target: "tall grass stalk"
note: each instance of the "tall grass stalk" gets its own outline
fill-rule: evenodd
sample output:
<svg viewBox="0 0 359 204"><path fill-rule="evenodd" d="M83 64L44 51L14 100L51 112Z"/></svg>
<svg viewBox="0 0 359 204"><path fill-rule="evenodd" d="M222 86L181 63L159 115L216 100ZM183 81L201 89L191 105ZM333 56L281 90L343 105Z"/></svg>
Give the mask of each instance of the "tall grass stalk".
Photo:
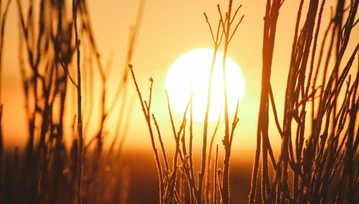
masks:
<svg viewBox="0 0 359 204"><path fill-rule="evenodd" d="M234 25L234 21L241 6L236 9L233 15L231 14L233 1L230 0L227 13L223 14L218 4L218 12L220 17L218 22L216 32L212 27L205 12L204 15L205 19L209 28L213 44L213 55L208 82L206 111L204 116L203 123L201 159L198 177L195 178L193 156L193 118L192 95L183 114L183 118L177 130L172 114L170 99L167 94L168 111L175 143L175 147L172 168L169 168L165 147L163 144L161 131L153 114L152 115L158 136L164 164L162 163L157 149L156 142L152 125L150 108L152 96L152 87L153 79L150 77L150 95L148 101L144 100L138 86L133 67L129 65L137 93L141 103L142 111L146 120L150 135L152 147L158 172L159 182L159 197L160 203L181 203L189 201L192 203L230 203L230 184L229 180L230 170L230 156L234 132L238 122L238 103L236 112L233 119L232 126L229 125L229 118L226 80L224 80L224 110L225 130L223 144L225 151L223 173L217 165L218 159L218 147L217 149L213 169L211 164L212 150L214 144L214 140L220 120L218 120L217 126L211 136L210 146L208 148L209 124L209 111L211 107L210 99L211 99L213 71L218 51L222 45L224 50L222 69L224 79L226 75L226 59L230 42L242 21L244 16ZM188 187L188 191L182 190L185 183ZM189 137L189 144L186 143L186 136ZM189 128L189 136L185 134ZM187 115L189 115L189 125L188 122ZM183 175L186 179L184 184Z"/></svg>
<svg viewBox="0 0 359 204"><path fill-rule="evenodd" d="M84 147L83 136L82 113L82 83L81 78L80 45L80 41L78 33L77 20L77 14L78 14L77 10L79 5L79 1L77 0L73 0L73 20L75 35L75 43L77 55L77 87L76 85L77 91L77 111L78 119L77 123L78 129L78 156L77 189L77 202L78 204L82 204L83 202L82 198L83 192L83 167Z"/></svg>
<svg viewBox="0 0 359 204"><path fill-rule="evenodd" d="M1 189L1 198L7 203L83 203L94 202L98 203L107 202L126 202L128 191L128 171L124 170L119 161L121 156L128 123L121 120L129 116L129 101L126 94L127 81L125 76L119 82L117 90L121 90L122 94L112 99L107 94L106 81L110 64L104 69L99 57L100 53L96 45L86 1L82 0L56 1L30 1L27 8L18 0L16 5L19 19L19 64L21 73L28 133L27 143L23 154L16 149L15 158L7 158L7 162L15 159L15 163L6 162L5 174L10 175L15 179L5 179L5 185L10 187L5 190ZM102 145L109 122L105 117L115 113L119 115L113 122L121 127L110 133L118 137L112 139L111 151L105 151L109 155L104 156ZM103 98L99 103L102 107L101 120L92 116L92 106L96 98ZM89 89L98 83L104 87L99 94ZM137 36L139 27L137 23L129 36ZM3 44L3 32L6 18L1 17L2 26L1 47ZM87 127L91 124L100 127L99 131L94 132ZM128 49L128 55L133 56L134 39ZM97 61L98 70L91 68L93 60ZM101 82L95 81L96 75L101 75ZM72 106L71 101L77 99L76 105ZM143 4L139 10L139 17L143 10ZM92 145L93 137L97 141L96 145ZM6 16L8 4L2 16ZM77 92L73 97L70 92ZM14 167L19 171L11 171ZM72 120L72 127L68 125ZM77 109L72 111L71 106Z"/></svg>
<svg viewBox="0 0 359 204"><path fill-rule="evenodd" d="M326 1L309 1L306 15L302 16L305 0L300 1L293 39L292 50L286 86L282 126L279 122L273 92L271 87L270 76L274 52L276 27L280 9L284 1L275 1L268 1L264 21L262 81L261 101L259 110L256 154L253 169L251 188L249 196L249 203L352 203L359 201L356 193L358 189L359 178L357 174L358 165L355 159L359 141L357 126L358 107L358 69L353 63L358 52L359 44L354 38L350 38L354 27L357 23L356 14L358 10L359 1L338 1L326 28L322 29L323 11ZM281 147L279 157L274 159L268 134L269 120L269 104L271 104L275 122L281 141ZM348 43L355 44L354 49L348 50ZM260 164L263 171L258 171ZM300 26L304 19L304 23L301 29ZM261 175L261 181L256 180ZM325 34L319 38L321 32ZM271 163L267 162L269 156ZM274 175L270 174L274 170Z"/></svg>

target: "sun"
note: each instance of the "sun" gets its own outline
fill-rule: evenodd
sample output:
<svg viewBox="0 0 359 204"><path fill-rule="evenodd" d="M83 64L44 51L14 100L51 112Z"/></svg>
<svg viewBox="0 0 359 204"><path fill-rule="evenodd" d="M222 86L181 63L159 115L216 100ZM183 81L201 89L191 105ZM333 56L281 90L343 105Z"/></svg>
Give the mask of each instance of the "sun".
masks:
<svg viewBox="0 0 359 204"><path fill-rule="evenodd" d="M192 95L193 119L197 121L203 121L205 116L207 102L208 84L209 76L214 52L213 49L196 49L188 52L179 57L171 66L167 73L165 80L165 89L167 90L172 109L180 115L183 116L187 105ZM228 107L229 115L235 112L237 102L242 100L245 92L245 82L244 77L240 68L233 59L228 56L226 58L226 72ZM217 120L224 109L224 81L222 71L222 64L223 52L217 52L213 73L211 94L210 101L209 120L212 121ZM188 110L186 117L189 118L189 112Z"/></svg>

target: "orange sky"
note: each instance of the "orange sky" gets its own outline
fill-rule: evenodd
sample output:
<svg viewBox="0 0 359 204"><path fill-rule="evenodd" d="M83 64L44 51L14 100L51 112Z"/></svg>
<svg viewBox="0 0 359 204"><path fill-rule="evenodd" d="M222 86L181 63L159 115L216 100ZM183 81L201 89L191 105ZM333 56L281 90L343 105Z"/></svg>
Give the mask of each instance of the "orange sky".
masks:
<svg viewBox="0 0 359 204"><path fill-rule="evenodd" d="M133 60L133 64L140 87L143 93L147 93L149 83L148 78L153 76L154 82L153 105L152 109L163 129L163 135L170 135L168 142L172 140L165 99L164 84L164 78L167 70L176 58L188 51L197 48L211 48L212 44L208 29L202 12L206 12L213 25L217 22L218 16L216 4L221 1L222 10L226 9L227 1L199 0L166 1L162 0L147 0L139 37L136 46ZM230 45L229 54L241 67L246 80L246 92L240 108L240 121L234 143L234 152L244 149L254 149L260 88L261 66L262 32L265 1L241 0L243 1L235 1L235 5L243 4L239 14L245 14L245 17ZM124 67L126 50L129 33L129 27L135 20L138 2L131 0L120 1L116 0L99 1L95 0L89 0L88 3L96 38L103 61L107 60L112 51L115 55L111 76L111 80L116 80ZM9 13L5 36L3 79L3 103L5 107L3 119L4 125L5 145L14 146L24 140L25 128L25 118L22 111L24 102L17 63L18 35L18 23L15 0L13 1ZM290 54L298 1L292 1L286 0L280 13L273 66L272 81L280 118ZM131 80L130 87L132 95L136 96L131 126L128 133L127 145L148 146L150 141L144 119ZM358 35L354 35L352 41L357 43L359 39L358 25L355 31ZM196 124L200 137L201 124ZM271 126L272 133L276 133L273 125ZM272 134L274 138L279 138L278 134ZM352 50L354 43L352 43L348 50ZM333 0L326 3L333 5ZM330 11L326 9L326 16Z"/></svg>

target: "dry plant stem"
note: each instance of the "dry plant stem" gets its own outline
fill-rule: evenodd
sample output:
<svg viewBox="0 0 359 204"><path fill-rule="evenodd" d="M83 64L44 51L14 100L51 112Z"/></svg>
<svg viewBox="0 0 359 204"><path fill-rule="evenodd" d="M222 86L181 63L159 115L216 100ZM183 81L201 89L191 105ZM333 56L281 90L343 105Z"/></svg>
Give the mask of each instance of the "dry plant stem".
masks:
<svg viewBox="0 0 359 204"><path fill-rule="evenodd" d="M144 11L145 1L146 0L140 0L139 3L139 7L137 12L136 21L134 27L131 27L130 32L129 41L127 49L125 65L125 68L123 72L123 80L122 78L123 83L127 83L128 73L128 68L127 70L128 65L132 63L132 59L136 42L139 34L140 28L142 21ZM108 110L111 111L115 106L116 102L119 98L123 90L120 85L118 87L113 98Z"/></svg>
<svg viewBox="0 0 359 204"><path fill-rule="evenodd" d="M340 90L341 84L340 80L341 81L345 79L343 78L346 77L348 69L350 69L355 52L357 52L357 47L355 50L352 55L351 59L349 60L340 77L338 79L338 73L336 68L338 63L340 63L340 61L344 52L341 52L345 50L346 44L347 39L345 38L344 37L340 53L338 58L337 59L336 64L334 68L330 78L327 83L326 89L323 93L323 100L325 100L332 101L332 97L334 97L333 102L329 102L332 104L328 110L330 112L337 115L335 105L337 100L337 96ZM332 93L331 91L331 84L333 84L333 81L335 85L336 83L335 89ZM349 17L345 25L351 25L350 21L353 22ZM323 101L323 105L319 105L322 107L329 107L325 105L325 101ZM336 121L337 121L336 117L331 119L331 122ZM333 33L337 29L335 25L333 28ZM353 4L354 11L356 11L355 4ZM325 115L322 116L318 115L319 119ZM334 128L330 131L334 132ZM350 34L350 27L349 29L349 36ZM331 46L333 43L333 41L331 41ZM327 115L327 120L329 120L329 118ZM349 125L349 132L351 127ZM343 143L345 139L346 138L343 138ZM330 93L329 95L327 94ZM344 106L344 101L343 104ZM334 150L337 151L339 150Z"/></svg>
<svg viewBox="0 0 359 204"><path fill-rule="evenodd" d="M220 183L221 191L221 199L223 203L229 203L229 193L230 189L229 184L229 164L231 148L231 142L229 126L228 107L227 89L226 78L226 62L225 64L229 44L244 16L241 17L239 21L236 25L232 33L230 29L239 10L241 6L238 7L233 16L231 14L233 1L231 0L229 2L228 9L224 19L220 8L218 4L217 6L220 17L216 34L216 37L205 13L204 14L207 24L209 27L213 43L214 43L214 54L211 68L209 77L208 88L207 101L206 112L204 120L203 137L202 158L202 162L201 171L199 177L199 193L203 190L202 182L203 182L205 172L210 170L205 168L207 147L207 141L208 117L210 106L210 97L212 86L212 75L217 52L221 43L223 37L224 41L224 52L222 60L222 64L223 68L222 73L224 77L224 107L225 129L225 135L223 140L223 144L225 148L224 171L222 181L224 183ZM232 132L234 132L235 126L233 126ZM199 203L203 199L200 197Z"/></svg>
<svg viewBox="0 0 359 204"><path fill-rule="evenodd" d="M106 88L107 80L109 73L111 60L110 59L106 70L102 64L100 56L94 36L91 24L90 17L88 13L88 9L85 1L80 4L81 16L83 20L84 28L89 39L90 40L91 50L94 54L97 63L101 81L102 81L101 102L101 117L98 130L95 136L97 143L97 158L101 155L103 143L103 134L106 121L109 116L113 111L120 100L119 97L126 95L126 92L128 69L124 69L123 77L118 86L114 96L111 100L110 107L106 108L107 99L108 97ZM132 55L133 57L134 48L138 34L144 8L144 1L140 1L140 6L137 15L136 22L134 28L130 30L130 37L128 47L127 49L126 66L131 63ZM122 108L120 111L124 111ZM90 144L86 145L89 146Z"/></svg>
<svg viewBox="0 0 359 204"><path fill-rule="evenodd" d="M80 41L78 36L77 19L77 9L79 4L79 0L73 0L73 20L74 24L75 36L77 51L77 112L78 118L77 116L78 122L77 120L78 130L78 143L79 141L78 148L78 156L77 189L77 202L78 204L82 204L83 198L82 200L83 180L83 158L84 154L83 149L84 144L83 140L82 117L82 111L81 106L82 108L81 100L82 102L81 87L81 66L80 59Z"/></svg>
<svg viewBox="0 0 359 204"><path fill-rule="evenodd" d="M182 138L182 146L183 156L181 156L181 151L179 152L180 154L182 164L181 167L181 171L185 174L183 174L187 180L188 187L190 196L190 200L191 202L195 202L196 200L196 196L198 191L196 185L196 180L194 176L193 157L193 106L192 101L194 94L192 90L192 84L191 77L189 77L190 79L190 87L191 87L190 91L191 95L185 110L184 115L182 119L182 123L179 129L183 129ZM185 136L185 130L187 122L187 118L186 118L188 110L189 109L190 111L190 118L189 131L190 136L189 141L188 153L187 155ZM172 126L173 128L174 122L172 116L170 104L168 104L168 109ZM169 102L168 94L167 97L167 101ZM160 139L161 144L162 143L162 139ZM181 130L180 130L178 134L179 135ZM181 200L179 201L183 201L185 200Z"/></svg>
<svg viewBox="0 0 359 204"><path fill-rule="evenodd" d="M102 82L102 88L101 93L102 91L101 98L101 103L100 112L101 110L100 116L101 114L100 126L96 136L97 140L97 156L99 159L102 151L103 141L103 132L106 119L108 115L106 111L106 98L107 94L106 85L107 77L105 73L101 78Z"/></svg>
<svg viewBox="0 0 359 204"><path fill-rule="evenodd" d="M312 78L314 72L314 78L313 83L311 80L307 80L306 89L304 94L313 100L311 108L314 110L315 103L314 102L314 95L317 91L313 88L316 87L316 83L319 69L317 69L315 73L314 62L316 58L318 38L321 24L322 17L324 6L326 1L323 0L321 4L317 20L317 24L314 36L313 45L311 52L311 59L309 72L308 77L310 79ZM301 174L300 167L303 146L304 140L304 124L301 129L301 133L298 133L295 142L295 146L296 158L295 167L293 170L294 177L293 192L293 201L297 201L301 198L302 193L299 189L300 182L299 184ZM298 16L296 26L295 35L297 35L299 26L300 16ZM309 89L312 85L313 90L313 94L309 94ZM294 53L296 38L294 40L292 54ZM325 31L324 39L325 39L329 30ZM304 112L306 104L304 104L301 115ZM311 112L311 118L314 118L314 111ZM301 2L300 12L301 11L303 2ZM320 64L322 53L320 55L319 64ZM313 125L313 120L310 120L311 125ZM322 147L321 152L325 149ZM312 128L314 127L309 127Z"/></svg>
<svg viewBox="0 0 359 204"><path fill-rule="evenodd" d="M202 203L203 183L206 170L207 149L207 145L208 127L208 121L210 105L210 97L212 86L212 78L214 66L215 61L218 49L218 46L215 46L212 61L210 72L208 87L207 100L206 111L204 120L203 135L202 147L201 164L201 169L199 175L199 182L197 196L197 201L198 203Z"/></svg>
<svg viewBox="0 0 359 204"><path fill-rule="evenodd" d="M272 60L273 53L277 19L280 6L283 2L279 0L270 1L268 0L267 2L264 20L263 44L262 63L262 76L260 102L257 131L257 140L256 151L252 174L251 189L249 197L249 203L256 203L255 198L256 198L257 184L260 154L261 144L262 146L262 180L261 185L262 189L261 194L261 198L262 202L266 201L268 195L269 185L269 179L267 163L267 153L269 144L268 133L268 122L269 100L268 98L269 94L270 80Z"/></svg>
<svg viewBox="0 0 359 204"><path fill-rule="evenodd" d="M310 1L304 24L299 32L299 28L304 0L302 0L299 5L296 23L286 90L283 127L283 132L278 122L274 99L270 84L264 86L262 81L262 87L268 87L268 92L271 102L276 126L282 138L281 151L277 163L272 165L275 173L272 184L268 183L269 179L269 166L265 158L268 154L272 158L269 140L258 134L257 143L257 148L261 147L261 142L268 142L262 145L263 160L261 188L260 194L262 202L275 203L305 203L309 202L318 203L353 203L355 199L353 187L357 181L354 176L353 163L353 155L357 150L357 146L354 141L355 127L358 110L356 106L358 100L357 93L358 82L357 77L352 82L349 74L355 57L358 51L359 44L347 55L350 59L344 64L342 63L354 23L359 1L349 3L349 9L344 8L344 1L337 2L337 7L327 28L324 32L321 48L317 53L317 45L325 0L322 1L319 8L319 1ZM249 203L255 203L257 178L260 155L259 149L257 149L252 178L252 185ZM272 15L269 21L273 21L272 13L276 15L277 9L272 7L275 2L267 8L266 21L268 12ZM270 38L263 42L263 54L270 46ZM293 185L289 184L290 178L287 173L293 173ZM311 113L307 114L307 103L311 103ZM310 131L307 142L305 138L306 130ZM348 78L346 89L341 88ZM309 129L305 127L308 122L311 126ZM282 2L278 2L278 11ZM263 31L268 34L268 28ZM346 21L342 16L347 16Z"/></svg>
<svg viewBox="0 0 359 204"><path fill-rule="evenodd" d="M129 118L130 109L125 109L128 102L126 97L127 93L128 78L128 68L123 69L123 75L116 89L114 97L110 97L107 85L109 77L113 56L111 55L106 65L104 66L101 61L101 57L96 43L89 13L86 1L80 1L78 8L78 14L81 18L82 22L81 30L84 36L86 36L89 42L89 51L96 63L101 82L102 88L100 92L100 116L98 121L98 129L85 146L85 153L94 142L95 144L95 160L101 160L102 156L104 139L107 133L106 128L111 115L115 114L115 109L119 108L118 116L116 122L117 124L112 142L106 158L104 162L92 162L91 174L95 174L101 175L104 168L108 166L114 165L113 160L116 159L121 162L121 155L128 128L129 120L122 120L125 118ZM142 0L137 14L136 24L134 28L130 30L130 37L129 44L127 48L126 66L130 63L132 58L141 20L144 7ZM95 185L85 186L86 190L91 189L96 189L102 181L97 181L100 179L91 178L90 184L92 181ZM93 117L91 118L92 109L90 108L84 111L87 115L85 128L87 128L90 121L94 121ZM90 70L90 87L93 87L93 70ZM93 104L94 96L91 91L89 94L90 105ZM99 195L107 189L103 188L97 190ZM114 152L115 145L118 145L117 150ZM92 200L89 196L86 200ZM107 179L112 179L109 175ZM118 172L120 173L120 168L118 168ZM119 144L118 144L118 139L120 139ZM86 105L84 100L83 104Z"/></svg>
<svg viewBox="0 0 359 204"><path fill-rule="evenodd" d="M214 176L213 174L214 179L213 184L213 203L218 203L218 193L216 193L220 190L220 186L218 180L218 175L217 177L218 173L218 145L216 145L215 159L214 164L214 174L213 172Z"/></svg>
<svg viewBox="0 0 359 204"><path fill-rule="evenodd" d="M164 203L165 199L164 190L165 192L164 185L164 179L162 171L161 164L156 146L153 132L151 122L151 115L149 111L150 107L146 105L144 99L143 101L142 95L139 89L135 76L132 65L128 64L133 79L140 102L142 109L142 111L145 117L149 131L150 135L152 148L154 153L156 164L158 174L159 182L159 201L160 203ZM154 79L150 78L151 85L150 86L150 96L152 96L152 88L153 80Z"/></svg>
<svg viewBox="0 0 359 204"><path fill-rule="evenodd" d="M40 1L39 24L38 31L34 23L34 15L33 11L34 7L32 0L30 3L28 15L26 24L19 0L18 5L21 29L23 36L20 36L20 65L24 88L26 103L26 108L29 124L29 139L27 147L26 164L28 171L24 173L23 180L26 180L30 186L39 186L35 189L30 187L32 191L27 191L25 196L30 200L41 202L50 193L45 190L50 179L57 183L57 177L59 171L55 170L53 179L47 177L48 173L47 166L50 162L51 152L49 148L49 143L53 142L54 131L56 128L57 134L56 148L58 152L62 151L61 145L62 133L62 122L55 122L52 113L55 101L55 97L58 93L60 96L59 118L63 116L63 103L65 95L61 91L59 87L63 85L66 87L66 81L58 71L57 61L49 56L50 47L54 51L56 56L60 52L53 46L48 46L49 44L56 45L57 41L47 31L52 25L52 19L45 19L44 9L46 5L44 1ZM25 76L27 75L23 61L22 49L23 41L25 42L26 46L30 76ZM58 165L60 169L62 164L56 163L63 159L55 156L54 165ZM35 152L33 150L35 136L39 142ZM62 32L58 29L57 34ZM34 124L39 124L37 128ZM62 18L61 14L58 18Z"/></svg>
<svg viewBox="0 0 359 204"><path fill-rule="evenodd" d="M29 100L29 90L28 85L26 82L27 79L26 76L25 66L21 66L25 64L22 54L23 45L23 41L21 37L19 36L20 40L19 47L20 52L21 52L19 56L20 56L21 68L22 78L24 82L24 86L26 102L25 108L26 108L27 115L29 119L28 124L29 122L29 138L27 146L27 155L31 155L33 153L34 141L34 133L35 129L34 124L36 114L31 113ZM22 32L24 39L25 37L25 42L26 50L29 56L29 63L31 67L32 71L34 66L33 65L34 57L31 51L29 44L30 39L29 38L24 19L20 2L21 1L17 0L18 10L19 10L20 22L20 29L24 32ZM34 83L35 97L37 94L37 83ZM37 102L36 104L36 99L35 102L34 106L37 107ZM34 79L36 79L36 76L34 72ZM29 18L28 21L31 21L31 18ZM31 12L29 12L30 16Z"/></svg>
<svg viewBox="0 0 359 204"><path fill-rule="evenodd" d="M194 175L193 156L193 103L189 103L189 110L190 114L189 119L189 144L188 151L189 153L188 158L188 162L189 163L185 164L185 170L189 186L190 199L191 201L192 202L196 200L196 194L197 190L195 177ZM192 82L191 77L189 77L190 81L190 93L193 94L192 86Z"/></svg>
<svg viewBox="0 0 359 204"><path fill-rule="evenodd" d="M221 118L221 114L220 112L215 128L211 137L211 141L210 141L208 157L207 164L207 176L206 181L207 179L206 192L207 200L205 201L209 202L210 200L211 193L210 192L211 182L213 182L213 179L211 179L211 175L212 176L210 172L210 168L212 163L212 151L214 143L214 140L218 130L220 124ZM212 169L212 173L213 171L215 175L216 170L214 169ZM216 190L214 189L213 189L211 190Z"/></svg>
<svg viewBox="0 0 359 204"><path fill-rule="evenodd" d="M211 64L210 72L208 82L207 100L205 116L204 115L203 135L201 161L201 167L200 172L198 176L199 177L198 182L198 190L196 193L196 199L198 203L203 203L202 199L203 185L206 169L207 149L208 124L208 120L210 107L210 98L212 87L212 83L214 66L218 50L222 39L223 33L220 36L220 27L221 25L219 21L216 34L216 36L214 35L213 30L208 20L206 13L204 13L205 18L208 26L210 30L211 35L214 45L214 49L213 56Z"/></svg>
<svg viewBox="0 0 359 204"><path fill-rule="evenodd" d="M230 42L236 31L245 16L243 14L233 31L231 31L232 25L241 6L241 4L237 9L232 17L232 8L233 0L229 0L228 11L226 12L225 19L223 19L221 11L219 5L217 5L220 16L220 21L223 27L224 39L224 44L222 62L222 71L224 82L223 86L224 100L224 111L225 131L224 136L223 143L225 150L224 167L223 172L222 187L221 192L222 190L222 203L230 203L230 184L229 180L230 170L230 159L233 134L236 127L237 122L234 122L231 131L229 125L228 102L226 72L226 59L229 47ZM237 110L233 121L237 121Z"/></svg>
<svg viewBox="0 0 359 204"><path fill-rule="evenodd" d="M84 116L89 117L87 96L88 92L86 85L86 76L93 76L93 72L87 72L86 55L80 55L79 39L89 34L89 15L86 8L86 0L72 1L72 4L66 4L62 1L36 1L30 0L24 16L20 1L17 1L19 14L21 35L19 44L20 48L19 52L21 76L23 81L25 100L25 109L27 114L29 139L24 156L24 169L21 173L18 185L23 184L18 191L24 194L23 198L14 198L14 202L46 202L59 201L60 197L65 202L86 202L90 200L97 202L96 194L104 191L104 187L100 187L96 193L83 196L79 187L81 180L79 175L82 165L86 168L92 163L91 158L81 165L81 160L84 134L81 130ZM72 133L74 140L72 144L70 158L63 143L63 135L66 129L68 119L65 115L77 112ZM111 176L93 175L93 171L85 171L86 176L97 179L87 180L82 187L84 192L90 192L101 177L107 181ZM73 99L79 98L77 105L65 111L64 105L71 101L65 99L72 88L67 86L67 80L72 82L77 92L73 94ZM73 61L75 66L69 66L75 53L78 59ZM90 57L94 53L99 54L95 48L91 47ZM82 48L86 48L86 38L82 38ZM90 36L90 46L94 44L93 36ZM80 70L80 58L85 59ZM67 15L66 11L72 11L72 16ZM71 9L66 8L66 5L72 5ZM106 77L108 73L105 69L103 72ZM86 125L89 120L95 120L90 118L85 121ZM74 78L75 72L79 78ZM74 15L81 15L81 19ZM81 99L85 95L85 102ZM111 167L111 171L116 168ZM101 197L102 200L108 199Z"/></svg>
<svg viewBox="0 0 359 204"><path fill-rule="evenodd" d="M263 62L262 90L261 101L261 108L265 106L263 110L262 114L265 114L264 119L267 121L262 121L257 125L262 125L262 138L263 144L262 146L263 162L262 188L262 202L266 202L265 201L269 195L270 189L270 182L268 168L268 163L267 154L270 148L270 145L268 135L268 110L269 112L268 103L268 97L270 93L270 80L272 65L273 54L274 46L276 31L276 26L280 7L283 2L281 1L274 1L270 7L270 13L267 9L265 20L263 42L263 56L262 54ZM280 165L285 165L286 159L282 158ZM289 137L283 134L282 137L283 138ZM275 107L274 103L272 107ZM262 97L264 97L263 102Z"/></svg>
<svg viewBox="0 0 359 204"><path fill-rule="evenodd" d="M163 159L165 164L165 168L166 172L169 172L169 166L167 156L164 145L161 134L160 129L158 125L157 121L154 114L152 114L152 117L154 121L155 126L157 131L158 137L160 143L161 149L163 155Z"/></svg>
<svg viewBox="0 0 359 204"><path fill-rule="evenodd" d="M297 91L300 87L304 87L302 76L302 68L300 68L299 63L306 64L309 53L309 49L311 41L310 40L314 30L314 25L315 15L314 16L307 15L307 26L305 30L303 29L305 35L301 35L298 42L302 41L304 43L297 43L296 45L297 49L302 49L303 51L297 54L300 56L295 59L293 58L291 63L293 68L290 70L291 76L292 75L290 79L288 78L287 98L286 105L287 109L285 109L285 126L284 128L288 129L291 125L289 124L293 117L293 113L292 115L289 111L295 109L294 105L297 103L295 100L290 101L289 98L294 96L297 100L299 96ZM315 4L310 4L310 10L315 13L318 7L318 2L315 2ZM301 70L298 78L298 87L295 87L296 76L294 76L293 72L299 72L296 70ZM305 168L305 173L311 171L310 166L311 165L307 165L303 168ZM305 185L309 185L305 183L305 182L309 182L309 178L304 180L304 187ZM304 161L310 161L309 157L305 158L304 157ZM301 111L305 110L305 103L304 105ZM297 197L300 194L297 192L295 196ZM309 194L304 194L304 199ZM309 151L313 146L309 146ZM304 39L309 35L308 39ZM325 73L323 79L324 79L326 74ZM302 96L303 99L306 96ZM322 168L319 165L318 168ZM305 137L304 136L299 137ZM322 119L318 120L319 121ZM299 154L298 150L297 151Z"/></svg>
<svg viewBox="0 0 359 204"><path fill-rule="evenodd" d="M165 203L172 203L173 201L176 183L177 175L177 171L178 165L177 160L178 162L178 156L180 153L180 138L181 126L178 134L176 131L174 121L172 115L170 102L169 97L167 92L166 90L167 105L171 124L174 138L176 147L175 148L175 152L173 162L172 173L169 177L169 182L167 190ZM184 123L186 119L186 114L184 114L182 123Z"/></svg>
<svg viewBox="0 0 359 204"><path fill-rule="evenodd" d="M228 103L227 89L226 70L226 59L228 50L229 42L229 35L231 24L231 17L232 5L233 1L231 0L229 2L228 10L226 14L226 24L223 29L224 35L224 43L222 63L223 84L224 102L224 113L225 129L223 143L225 150L224 166L221 190L222 192L222 201L224 204L228 204L230 201L229 193L230 189L229 182L229 166L230 152L231 150L229 142L229 126ZM221 21L223 25L225 23L222 17ZM220 9L218 13L221 13ZM218 8L219 10L219 6L218 4Z"/></svg>
<svg viewBox="0 0 359 204"><path fill-rule="evenodd" d="M174 157L173 162L173 167L172 174L170 180L168 192L168 196L166 196L168 200L173 198L178 200L177 190L175 189L177 176L178 163L177 165L178 157L179 156L182 163L185 167L187 164L187 160L185 148L185 143L183 143L183 152L181 152L180 145L180 140L182 131L183 133L182 139L183 138L185 137L185 133L186 121L187 121L186 117L188 109L192 103L193 95L193 93L184 111L182 122L178 131L179 132L176 132L174 122L172 115L171 106L169 98L167 91L166 90L166 94L168 106L168 110L169 114L175 141L176 143L176 148ZM196 188L194 186L194 182L190 180L188 185L192 188ZM188 168L187 171L185 169L185 173L188 179L190 175L189 176Z"/></svg>
<svg viewBox="0 0 359 204"><path fill-rule="evenodd" d="M306 98L303 87L304 87L304 77L310 51L314 30L314 26L318 8L318 1L311 1L309 7L308 13L306 17L305 25L302 30L298 40L293 42L293 48L291 61L287 84L284 113L283 129L285 136L282 140L281 156L285 162L290 163L295 162L293 157L291 139L292 120L294 119L298 122L298 131L297 138L301 133L300 128L304 131L304 121L300 121L298 114L303 115L305 110L305 104L300 111L299 109L297 100L301 97ZM287 179L288 179L287 174L287 164L283 166L280 174L282 177L280 183L281 183L278 187L284 189L284 187L288 188ZM281 199L281 203L289 196L278 195L277 199ZM299 16L296 24L299 25ZM295 173L298 174L298 170L294 170ZM300 96L299 91L303 94ZM295 181L295 185L297 185L297 181ZM303 116L302 120L306 119ZM286 192L287 195L290 192ZM288 157L288 152L290 153Z"/></svg>
<svg viewBox="0 0 359 204"><path fill-rule="evenodd" d="M19 35L19 48L18 46L19 52L19 60L21 77L21 81L25 82L26 80L25 62L23 48L23 42L22 37L23 36ZM27 83L23 83L23 86L25 98L25 110L27 118L31 117L30 116L29 104L28 95ZM29 137L26 149L26 153L28 154L31 152L32 152L33 143L33 139L31 138L32 134L29 134ZM31 129L29 125L29 127L29 132ZM17 8L20 8L20 5L18 5L19 7ZM20 28L21 30L21 25Z"/></svg>
<svg viewBox="0 0 359 204"><path fill-rule="evenodd" d="M91 122L91 117L93 110L93 108L90 108L93 106L94 102L94 93L90 90L94 90L94 72L93 63L91 59L90 60L88 64L88 77L89 79L87 80L87 77L84 77L84 81L86 80L88 81L88 92L84 91L88 97L85 97L84 104L87 104L88 108L88 111L85 111L87 117L83 116L84 118L84 128L83 132L85 141L87 139L86 136L88 135L88 131L90 120ZM87 84L84 82L85 86ZM87 101L86 98L89 98ZM90 56L93 55L92 53Z"/></svg>

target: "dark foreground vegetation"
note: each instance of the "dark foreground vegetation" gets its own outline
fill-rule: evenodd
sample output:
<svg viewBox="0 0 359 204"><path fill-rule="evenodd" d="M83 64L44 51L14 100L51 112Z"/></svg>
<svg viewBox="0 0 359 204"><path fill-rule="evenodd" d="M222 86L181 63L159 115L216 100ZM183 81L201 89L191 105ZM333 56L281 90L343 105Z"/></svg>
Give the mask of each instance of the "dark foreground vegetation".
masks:
<svg viewBox="0 0 359 204"><path fill-rule="evenodd" d="M5 150L2 132L0 128L0 203L118 203L139 202L130 196L138 196L130 186L138 180L132 176L130 168L141 170L140 166L130 165L132 158L122 152L132 106L126 90L136 88L148 128L157 172L157 182L149 182L149 192L157 193L155 203L230 203L238 194L243 195L233 182L237 180L234 171L239 168L231 164L232 142L237 132L239 103L235 115L229 117L225 94L223 117L217 124L225 127L223 133L210 132L208 126L208 113L204 118L202 135L194 135L192 116L183 119L179 125L172 120L171 101L168 99L168 111L175 144L175 149L166 148L162 140L161 127L157 124L156 117L151 111L152 86L156 79L150 78L150 96L143 96L136 80L136 65L131 63L145 2L140 1L136 23L131 31L123 73L113 95L109 97L108 82L111 60L104 65L96 43L86 0L60 1L32 0L26 8L20 0L1 3L0 67L6 35L7 12L10 4L16 4L19 20L19 68L21 72L27 123L27 144L25 149ZM329 2L316 0L300 0L294 33L287 33L293 37L289 64L287 70L285 98L276 98L271 85L271 75L276 36L277 22L284 0L267 0L263 20L262 75L255 155L248 192L244 192L249 203L359 203L359 168L357 156L359 141L359 121L357 121L359 108L359 39L351 32L358 27L358 0ZM237 2L229 0L227 9L218 6L218 20L213 23L204 15L213 43L213 60L218 50L222 50L225 58L230 46L240 46L230 43L236 32L246 32L239 27L244 17ZM269 121L274 121L278 134L270 137L279 137L281 141L280 153L276 157L273 151L269 135ZM203 137L202 147L199 151L193 147L193 137ZM326 4L332 4L330 21L323 20ZM107 132L110 117L116 120L115 130ZM284 100L284 109L280 112L275 105L277 100ZM92 113L95 99L100 99L96 105L100 107L100 113ZM108 149L104 150L104 141L108 138L113 138ZM221 145L213 142L219 134L223 137ZM212 88L211 75L208 81L208 98ZM190 100L186 111L192 115L192 105ZM2 111L6 104L0 104L0 124ZM283 114L283 122L279 121L278 114ZM152 175L143 171L142 178ZM223 62L223 75L226 71L225 60ZM100 87L99 92L93 92L95 86ZM95 132L88 126L99 127ZM208 101L207 114L211 105Z"/></svg>

